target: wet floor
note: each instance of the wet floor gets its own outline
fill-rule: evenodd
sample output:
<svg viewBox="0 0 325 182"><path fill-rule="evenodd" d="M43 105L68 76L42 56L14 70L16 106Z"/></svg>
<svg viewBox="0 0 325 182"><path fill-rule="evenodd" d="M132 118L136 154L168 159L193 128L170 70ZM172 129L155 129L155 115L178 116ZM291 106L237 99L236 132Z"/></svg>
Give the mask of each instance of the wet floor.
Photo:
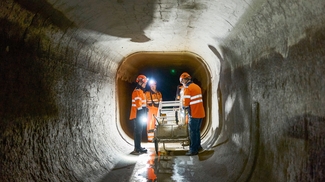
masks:
<svg viewBox="0 0 325 182"><path fill-rule="evenodd" d="M153 144L145 145L149 152L139 155L135 155L129 154L116 165L113 170L108 173L102 180L101 182L115 181L122 182L150 182L152 181L167 182L178 181L176 182L188 181L192 181L202 178L200 171L200 161L206 157L213 155L213 151L206 150L202 152L198 155L192 156L187 156L184 154L188 151L188 147L182 147L181 144L165 144L165 149L162 144L159 144L158 154L157 155Z"/></svg>

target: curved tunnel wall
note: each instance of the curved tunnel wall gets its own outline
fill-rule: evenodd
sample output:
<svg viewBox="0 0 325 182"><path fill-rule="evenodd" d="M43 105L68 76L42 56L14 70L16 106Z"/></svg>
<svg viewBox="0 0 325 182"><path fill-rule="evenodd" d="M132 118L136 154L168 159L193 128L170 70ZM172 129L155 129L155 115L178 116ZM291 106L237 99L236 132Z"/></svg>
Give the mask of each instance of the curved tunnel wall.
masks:
<svg viewBox="0 0 325 182"><path fill-rule="evenodd" d="M120 151L133 150L131 146L117 144L125 142L118 135L115 121L117 109L115 87L115 77L119 62L123 57L114 51L107 53L92 45L92 39L82 39L77 29L73 29L73 23L67 20L59 13L46 8L39 14L33 8L23 6L25 1L1 1L1 45L1 86L0 104L1 126L1 177L1 181L94 181L112 169L119 158ZM325 40L324 29L324 2L320 0L312 1L274 1L265 3L260 9L256 9L254 17L245 17L236 25L232 34L215 49L209 47L222 62L220 81L223 121L220 137L210 146L213 152L209 158L201 159L202 166L197 167L205 170L206 176L223 181L324 181L324 114L323 110L324 100L324 44ZM213 87L212 98L216 94Z"/></svg>
<svg viewBox="0 0 325 182"><path fill-rule="evenodd" d="M324 135L324 113L322 107L325 101L321 93L324 91L325 51L324 47L325 39L324 28L325 14L319 7L325 7L325 3L320 1L308 2L279 2L266 3L257 11L256 15L245 21L245 25L239 23L240 32L230 35L221 47L223 55L221 76L220 81L224 111L223 117L225 125L222 133L227 135L229 142L243 149L242 145L250 144L250 152L243 151L247 154L253 154L245 163L246 167L241 177L236 180L261 181L323 181L325 177L325 158L323 154L325 150Z"/></svg>
<svg viewBox="0 0 325 182"><path fill-rule="evenodd" d="M91 44L92 40L79 35L77 30L73 28L73 24L45 4L30 5L24 8L24 3L20 4L12 1L1 1L0 45L1 51L0 67L1 83L0 91L1 145L0 181L95 181L112 168L118 159L121 151L126 149L118 144L124 141L118 137L110 137L118 135L114 120L110 119L116 117L115 96L115 71L119 65L106 58L115 54L113 53L107 54ZM53 16L59 19L47 18Z"/></svg>

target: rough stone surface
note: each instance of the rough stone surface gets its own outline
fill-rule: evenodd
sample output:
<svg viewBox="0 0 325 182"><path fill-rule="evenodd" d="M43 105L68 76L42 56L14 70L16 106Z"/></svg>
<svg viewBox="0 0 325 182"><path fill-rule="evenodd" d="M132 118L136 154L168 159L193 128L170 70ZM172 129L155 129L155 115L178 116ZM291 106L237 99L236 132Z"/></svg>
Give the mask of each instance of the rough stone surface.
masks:
<svg viewBox="0 0 325 182"><path fill-rule="evenodd" d="M105 65L105 54L77 39L71 33L63 31L43 16L26 10L16 3L11 1L1 1L0 40L0 76L0 95L1 139L0 149L1 153L1 166L0 181L92 181L99 178L99 174L110 170L119 151L118 140L110 138L110 128L114 126L115 110L114 102L115 98L112 74L114 74L115 64Z"/></svg>
<svg viewBox="0 0 325 182"><path fill-rule="evenodd" d="M257 16L248 21L246 26L242 27L241 32L227 42L223 48L224 58L223 69L221 79L222 91L224 100L235 98L232 109L229 113L225 113L228 117L225 122L232 134L237 133L240 137L245 136L245 127L250 126L251 103L259 103L258 120L259 138L256 149L258 154L250 176L250 181L323 181L325 177L325 157L324 128L325 122L323 108L325 101L323 96L324 91L325 55L324 12L317 7L324 7L324 3L314 4L287 1L287 3L279 3L280 9L275 2L266 4ZM283 15L287 18L278 18ZM288 16L293 14L297 16Z"/></svg>
<svg viewBox="0 0 325 182"><path fill-rule="evenodd" d="M133 147L122 138L117 127L118 113L115 75L123 58L135 52L148 51L188 51L201 55L213 77L211 83L214 96L211 105L220 102L220 117L211 119L220 120L219 130L211 129L211 136L205 144L213 152L207 158L199 161L197 166L191 166L188 175L197 174L187 180L200 181L208 180L225 181L324 181L325 177L325 121L324 117L325 29L325 0L283 0L268 1L264 0L248 1L233 0L212 1L208 0L154 1L145 0L137 1L123 0L109 1L33 0L2 0L0 4L0 149L0 181L96 181L112 170L119 161L120 156L131 151ZM215 106L210 112L218 112ZM177 165L182 165L182 161L176 161ZM219 93L215 92L220 84ZM217 125L213 120L210 125Z"/></svg>

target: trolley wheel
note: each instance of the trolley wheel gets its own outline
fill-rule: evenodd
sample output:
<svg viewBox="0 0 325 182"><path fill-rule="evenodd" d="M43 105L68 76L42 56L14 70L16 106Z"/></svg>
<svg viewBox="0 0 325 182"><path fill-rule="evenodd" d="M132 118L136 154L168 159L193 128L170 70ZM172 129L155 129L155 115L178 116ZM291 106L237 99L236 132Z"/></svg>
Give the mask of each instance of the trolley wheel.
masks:
<svg viewBox="0 0 325 182"><path fill-rule="evenodd" d="M157 156L158 154L158 140L156 139L154 139L155 148L156 154Z"/></svg>

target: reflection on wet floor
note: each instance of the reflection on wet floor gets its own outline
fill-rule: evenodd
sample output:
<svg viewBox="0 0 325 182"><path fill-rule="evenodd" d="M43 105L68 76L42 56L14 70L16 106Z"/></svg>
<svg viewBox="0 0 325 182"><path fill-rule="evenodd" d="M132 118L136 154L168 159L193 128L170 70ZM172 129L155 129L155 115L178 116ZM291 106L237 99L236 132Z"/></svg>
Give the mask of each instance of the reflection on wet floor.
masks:
<svg viewBox="0 0 325 182"><path fill-rule="evenodd" d="M166 151L161 146L157 155L153 145L147 145L148 152L144 154L138 155L134 155L130 154L126 156L115 166L113 170L108 173L101 181L102 182L114 181L125 182L153 182L157 181L162 182L172 182L193 181L193 175L200 173L196 170L202 167L201 161L210 156L212 157L213 151L205 151L195 156L186 156L185 154L189 148L185 148L176 146L166 147Z"/></svg>
<svg viewBox="0 0 325 182"><path fill-rule="evenodd" d="M183 156L189 159L191 158L184 155L187 150L179 151L159 151L157 156L153 148L149 148L148 153L140 155L136 165L134 169L134 172L131 177L129 181L146 181L150 182L159 181L183 181L184 179L182 175L185 171L185 167L181 167L186 163L182 160L178 159L178 157ZM186 165L190 165L194 162L188 162L187 160Z"/></svg>
<svg viewBox="0 0 325 182"><path fill-rule="evenodd" d="M185 154L188 150L188 148L173 146L165 150L161 147L157 156L154 148L148 148L148 153L146 154L139 155L138 161L134 168L133 174L131 176L130 181L138 181L136 182L145 181L151 182L158 181L168 182L171 181L192 181L190 180L194 173L195 168L199 166L198 162L200 159L201 154L194 156L186 156Z"/></svg>

